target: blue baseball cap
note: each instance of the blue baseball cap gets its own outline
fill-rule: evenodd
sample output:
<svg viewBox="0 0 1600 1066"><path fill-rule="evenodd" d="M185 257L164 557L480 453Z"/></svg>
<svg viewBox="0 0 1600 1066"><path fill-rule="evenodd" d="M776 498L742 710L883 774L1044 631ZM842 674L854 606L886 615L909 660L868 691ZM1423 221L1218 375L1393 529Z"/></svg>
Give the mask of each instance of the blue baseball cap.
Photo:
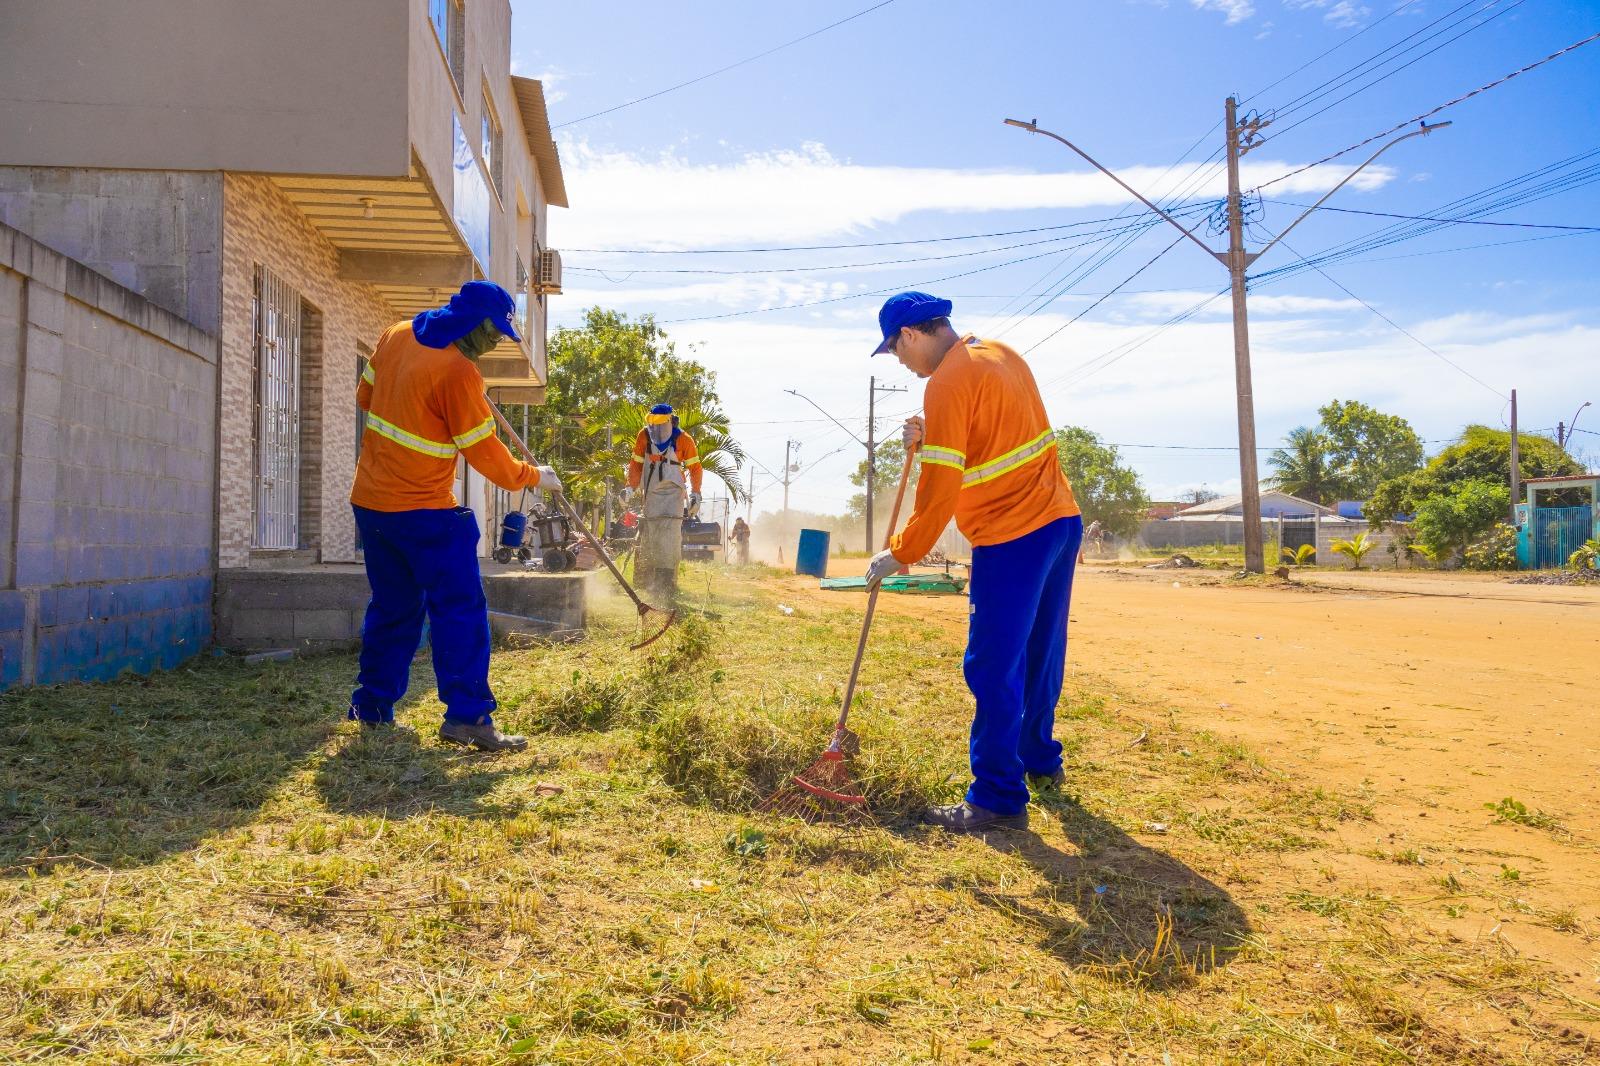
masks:
<svg viewBox="0 0 1600 1066"><path fill-rule="evenodd" d="M885 301L879 312L879 321L883 339L871 354L875 355L887 351L890 340L897 335L902 328L950 315L953 305L951 301L920 292L909 291L894 295Z"/></svg>

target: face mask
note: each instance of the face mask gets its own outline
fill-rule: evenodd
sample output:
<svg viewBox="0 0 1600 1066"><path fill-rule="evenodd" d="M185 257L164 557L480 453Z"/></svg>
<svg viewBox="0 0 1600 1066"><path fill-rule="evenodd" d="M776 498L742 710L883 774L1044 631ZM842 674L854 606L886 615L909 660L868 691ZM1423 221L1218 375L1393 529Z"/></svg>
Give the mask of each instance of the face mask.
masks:
<svg viewBox="0 0 1600 1066"><path fill-rule="evenodd" d="M502 335L490 319L486 318L470 333L454 342L459 349L470 361L477 362L481 356L494 348L499 342Z"/></svg>
<svg viewBox="0 0 1600 1066"><path fill-rule="evenodd" d="M647 427L650 438L657 446L665 445L672 435L672 425L669 423L651 424Z"/></svg>

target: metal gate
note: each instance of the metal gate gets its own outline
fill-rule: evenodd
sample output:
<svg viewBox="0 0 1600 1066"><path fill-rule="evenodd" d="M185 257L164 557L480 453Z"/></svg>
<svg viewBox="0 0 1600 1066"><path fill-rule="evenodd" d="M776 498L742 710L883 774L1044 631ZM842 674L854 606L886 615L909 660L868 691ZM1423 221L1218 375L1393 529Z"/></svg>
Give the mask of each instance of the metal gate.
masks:
<svg viewBox="0 0 1600 1066"><path fill-rule="evenodd" d="M255 276L254 323L254 358L256 366L256 481L254 497L254 547L269 549L298 548L300 377L300 295L265 267L257 266Z"/></svg>
<svg viewBox="0 0 1600 1066"><path fill-rule="evenodd" d="M1590 506L1557 508L1536 508L1533 513L1534 566L1539 569L1559 568L1565 566L1569 557L1593 535L1593 520Z"/></svg>
<svg viewBox="0 0 1600 1066"><path fill-rule="evenodd" d="M1310 545L1314 550L1317 543L1318 518L1314 516L1302 517L1280 516L1278 524L1280 550L1286 549L1292 552L1303 546Z"/></svg>

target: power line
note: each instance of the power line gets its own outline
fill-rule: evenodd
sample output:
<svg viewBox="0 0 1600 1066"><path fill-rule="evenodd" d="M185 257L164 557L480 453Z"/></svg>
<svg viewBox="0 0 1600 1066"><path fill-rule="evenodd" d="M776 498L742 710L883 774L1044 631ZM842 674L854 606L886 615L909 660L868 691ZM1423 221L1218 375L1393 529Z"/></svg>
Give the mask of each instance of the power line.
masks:
<svg viewBox="0 0 1600 1066"><path fill-rule="evenodd" d="M584 116L554 125L551 129L559 129L609 114L690 86L756 61L798 44L890 5L895 0L882 0L879 3L832 23L754 55L685 81L654 92Z"/></svg>
<svg viewBox="0 0 1600 1066"><path fill-rule="evenodd" d="M1022 354L1027 355L1087 315L1120 289L1132 281L1163 257L1180 243L1184 238L1181 233L1176 239L1137 269L1116 287L1095 301L1061 326L1025 350Z"/></svg>
<svg viewBox="0 0 1600 1066"><path fill-rule="evenodd" d="M1422 114L1401 122L1392 127L1313 162L1302 166L1268 181L1256 187L1257 191L1324 164L1416 123L1420 123L1450 107L1457 105L1580 48L1600 38L1600 31L1532 63L1433 108Z"/></svg>
<svg viewBox="0 0 1600 1066"><path fill-rule="evenodd" d="M1272 83L1241 100L1241 104L1267 92L1308 68L1334 52L1343 48L1396 15L1409 6L1421 0L1403 0L1400 4L1383 16L1364 27L1359 31L1314 57Z"/></svg>
<svg viewBox="0 0 1600 1066"><path fill-rule="evenodd" d="M1321 267L1308 261L1284 241L1284 248L1313 269L1341 291L1364 306L1373 314L1426 350L1450 367L1500 398L1505 399L1505 394L1496 389L1419 338L1325 272Z"/></svg>
<svg viewBox="0 0 1600 1066"><path fill-rule="evenodd" d="M1459 218L1446 218L1342 208L1325 205L1317 209L1322 211L1378 217L1452 224L1534 229L1548 229L1578 231L1600 231L1600 226L1592 226L1506 222ZM1309 205L1263 197L1266 202L1292 207L1308 209Z"/></svg>

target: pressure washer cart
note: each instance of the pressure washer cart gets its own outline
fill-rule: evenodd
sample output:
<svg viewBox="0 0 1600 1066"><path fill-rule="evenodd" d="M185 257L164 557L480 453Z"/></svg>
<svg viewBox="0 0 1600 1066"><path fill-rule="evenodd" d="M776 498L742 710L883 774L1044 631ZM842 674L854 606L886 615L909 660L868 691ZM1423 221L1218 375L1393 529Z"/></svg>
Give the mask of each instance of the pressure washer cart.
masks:
<svg viewBox="0 0 1600 1066"><path fill-rule="evenodd" d="M494 560L501 563L511 563L514 559L527 563L537 558L543 572L564 574L577 566L576 541L568 518L555 508L541 501L528 509L521 509L526 502L527 491L523 490L518 510L511 511L503 518L499 543L492 553Z"/></svg>

